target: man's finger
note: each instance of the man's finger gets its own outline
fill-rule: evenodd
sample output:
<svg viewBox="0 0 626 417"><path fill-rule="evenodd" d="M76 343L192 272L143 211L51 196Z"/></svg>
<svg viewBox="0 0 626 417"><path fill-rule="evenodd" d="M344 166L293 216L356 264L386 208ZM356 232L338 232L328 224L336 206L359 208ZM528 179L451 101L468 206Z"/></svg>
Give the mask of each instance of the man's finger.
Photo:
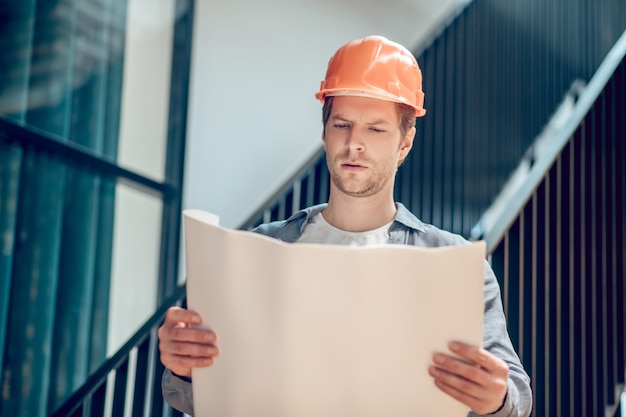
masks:
<svg viewBox="0 0 626 417"><path fill-rule="evenodd" d="M189 357L206 358L214 357L219 355L219 348L212 344L202 344L186 342L172 341L160 342L160 348L161 352L170 355Z"/></svg>
<svg viewBox="0 0 626 417"><path fill-rule="evenodd" d="M193 357L165 354L161 354L161 361L165 367L171 370L178 375L190 377L192 368L200 368L213 365L215 359L212 357Z"/></svg>
<svg viewBox="0 0 626 417"><path fill-rule="evenodd" d="M499 370L507 365L500 359L493 355L483 348L457 341L449 342L449 348L452 352L465 359L489 371Z"/></svg>
<svg viewBox="0 0 626 417"><path fill-rule="evenodd" d="M443 371L444 370L451 374L460 376L463 379L481 385L485 384L489 378L488 371L484 368L475 364L471 363L464 359L460 359L440 353L436 353L433 357L433 360L437 366Z"/></svg>
<svg viewBox="0 0 626 417"><path fill-rule="evenodd" d="M216 333L209 329L204 328L200 328L178 327L167 328L167 335L161 334L163 340L170 340L178 342L190 342L205 345L215 344L217 341L217 337Z"/></svg>
<svg viewBox="0 0 626 417"><path fill-rule="evenodd" d="M202 323L202 318L199 313L192 310L183 309L179 307L172 307L167 310L165 318L166 323L183 323L197 325Z"/></svg>
<svg viewBox="0 0 626 417"><path fill-rule="evenodd" d="M441 368L431 366L429 369L429 374L435 379L435 383L446 392L458 399L461 394L466 398L462 402L467 403L473 401L479 401L483 393L480 385L473 381L464 378L455 373L449 372ZM453 396L453 391L457 392Z"/></svg>

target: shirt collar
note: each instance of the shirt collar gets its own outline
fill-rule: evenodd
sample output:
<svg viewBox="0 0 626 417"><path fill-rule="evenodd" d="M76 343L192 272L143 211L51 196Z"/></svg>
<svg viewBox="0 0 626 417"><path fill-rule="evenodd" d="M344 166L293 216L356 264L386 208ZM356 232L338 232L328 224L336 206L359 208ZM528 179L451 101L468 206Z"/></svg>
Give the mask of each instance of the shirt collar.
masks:
<svg viewBox="0 0 626 417"><path fill-rule="evenodd" d="M396 203L397 211L394 221L402 224L405 226L421 232L425 232L425 227L423 222L421 221L412 213L401 203Z"/></svg>
<svg viewBox="0 0 626 417"><path fill-rule="evenodd" d="M394 221L412 229L423 232L425 232L424 224L401 203L396 203L397 212ZM311 222L314 216L322 211L327 207L326 203L306 208L294 214L288 221L294 220L305 215L305 218L300 227L300 233L306 225Z"/></svg>

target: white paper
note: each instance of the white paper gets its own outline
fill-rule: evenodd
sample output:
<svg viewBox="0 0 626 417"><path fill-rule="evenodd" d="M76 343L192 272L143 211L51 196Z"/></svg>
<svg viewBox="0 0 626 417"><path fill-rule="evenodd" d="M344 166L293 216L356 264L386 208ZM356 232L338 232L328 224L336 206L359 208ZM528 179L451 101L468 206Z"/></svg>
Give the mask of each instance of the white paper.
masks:
<svg viewBox="0 0 626 417"><path fill-rule="evenodd" d="M201 313L206 324L216 331L221 352L212 367L193 370L194 415L201 417L311 417L427 416L466 417L469 408L437 390L427 370L435 351L447 352L447 342L459 340L482 345L484 265L485 242L460 246L428 249L402 245L359 247L285 243L253 233L222 228L216 225L217 217L201 211L185 210L184 215L186 250L188 307Z"/></svg>

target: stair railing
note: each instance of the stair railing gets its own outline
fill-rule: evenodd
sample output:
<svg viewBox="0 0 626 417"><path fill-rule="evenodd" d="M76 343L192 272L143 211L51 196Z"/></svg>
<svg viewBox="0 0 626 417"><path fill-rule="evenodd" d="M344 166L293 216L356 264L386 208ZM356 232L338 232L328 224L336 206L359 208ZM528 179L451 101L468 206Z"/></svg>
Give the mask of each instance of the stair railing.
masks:
<svg viewBox="0 0 626 417"><path fill-rule="evenodd" d="M166 310L171 306L180 303L185 295L185 285L176 288L174 292L145 324L109 359L98 368L77 391L73 394L53 413L51 417L85 416L94 417L106 415L119 416L127 415L125 409L130 408L132 417L163 416L164 402L161 392L160 377L164 369L159 359L158 340L156 333L163 320ZM172 415L179 416L183 414L171 409ZM111 414L104 413L110 407Z"/></svg>
<svg viewBox="0 0 626 417"><path fill-rule="evenodd" d="M620 412L620 396L624 389L626 350L624 335L626 331L626 196L626 80L626 32L624 32L605 59L574 106L571 118L549 143L547 156L536 161L524 183L502 211L502 215L482 237L486 241L494 270L503 291L503 301L512 340L530 376L534 397L533 416L618 416Z"/></svg>

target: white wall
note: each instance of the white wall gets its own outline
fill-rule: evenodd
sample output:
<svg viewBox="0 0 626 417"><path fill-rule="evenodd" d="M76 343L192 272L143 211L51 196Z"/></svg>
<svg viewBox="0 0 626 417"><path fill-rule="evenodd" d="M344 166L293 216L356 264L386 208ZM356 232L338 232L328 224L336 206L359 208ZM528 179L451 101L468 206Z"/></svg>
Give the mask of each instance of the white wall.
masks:
<svg viewBox="0 0 626 417"><path fill-rule="evenodd" d="M349 40L373 34L383 35L412 49L431 34L462 0L315 0L235 0L231 1L197 0L195 14L189 116L185 170L184 207L204 209L220 216L222 225L234 228L241 224L321 146L321 104L313 98L325 73L327 62L337 48Z"/></svg>

